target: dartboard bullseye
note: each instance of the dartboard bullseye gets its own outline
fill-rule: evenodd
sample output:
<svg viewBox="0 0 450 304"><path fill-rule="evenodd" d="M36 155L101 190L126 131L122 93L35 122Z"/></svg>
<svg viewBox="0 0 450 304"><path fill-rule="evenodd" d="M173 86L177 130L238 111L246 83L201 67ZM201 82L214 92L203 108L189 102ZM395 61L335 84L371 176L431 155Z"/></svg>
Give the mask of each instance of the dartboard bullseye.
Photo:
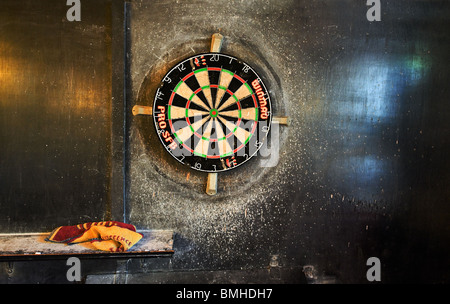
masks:
<svg viewBox="0 0 450 304"><path fill-rule="evenodd" d="M269 132L271 119L271 106L270 97L264 84L261 79L249 65L234 57L218 53L208 53L194 56L186 59L179 63L166 74L156 92L153 109L154 123L161 142L169 153L180 162L196 170L208 172L218 172L232 169L246 162L258 152Z"/></svg>

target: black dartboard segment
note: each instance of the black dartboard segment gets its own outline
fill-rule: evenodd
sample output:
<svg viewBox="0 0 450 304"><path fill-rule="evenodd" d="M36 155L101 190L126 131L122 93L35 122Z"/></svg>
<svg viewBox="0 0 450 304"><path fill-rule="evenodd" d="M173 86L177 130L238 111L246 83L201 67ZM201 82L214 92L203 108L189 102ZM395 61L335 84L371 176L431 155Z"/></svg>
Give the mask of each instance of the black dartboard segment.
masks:
<svg viewBox="0 0 450 304"><path fill-rule="evenodd" d="M156 92L153 109L154 123L161 142L169 153L180 162L196 170L208 172L218 172L232 169L244 163L256 154L261 147L270 129L271 115L271 106L270 97L262 80L250 66L235 57L218 53L207 53L190 57L179 63L166 74Z"/></svg>

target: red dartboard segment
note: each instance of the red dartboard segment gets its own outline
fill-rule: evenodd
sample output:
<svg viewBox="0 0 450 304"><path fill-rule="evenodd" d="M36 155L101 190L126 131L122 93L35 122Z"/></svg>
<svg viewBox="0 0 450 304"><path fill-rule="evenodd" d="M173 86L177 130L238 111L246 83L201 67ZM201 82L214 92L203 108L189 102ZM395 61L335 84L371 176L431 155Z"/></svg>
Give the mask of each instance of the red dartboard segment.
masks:
<svg viewBox="0 0 450 304"><path fill-rule="evenodd" d="M174 66L164 77L156 93L153 109L155 126L159 137L166 150L180 162L187 165L196 170L208 172L218 172L235 168L247 161L257 153L270 130L271 112L270 96L262 80L249 65L232 56L216 53L197 55L186 59Z"/></svg>

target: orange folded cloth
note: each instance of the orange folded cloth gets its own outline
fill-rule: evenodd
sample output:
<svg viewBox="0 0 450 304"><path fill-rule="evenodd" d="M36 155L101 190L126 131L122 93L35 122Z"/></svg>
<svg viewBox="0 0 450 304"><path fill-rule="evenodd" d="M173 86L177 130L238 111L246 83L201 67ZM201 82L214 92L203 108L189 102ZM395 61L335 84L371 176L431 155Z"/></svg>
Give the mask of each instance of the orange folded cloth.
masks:
<svg viewBox="0 0 450 304"><path fill-rule="evenodd" d="M136 244L143 236L143 235L137 232L135 226L115 221L106 221L104 222L94 222L81 224L73 226L62 226L57 228L51 232L50 236L45 239L48 242L63 243L70 245L89 242L97 249L105 251L120 252L126 251Z"/></svg>

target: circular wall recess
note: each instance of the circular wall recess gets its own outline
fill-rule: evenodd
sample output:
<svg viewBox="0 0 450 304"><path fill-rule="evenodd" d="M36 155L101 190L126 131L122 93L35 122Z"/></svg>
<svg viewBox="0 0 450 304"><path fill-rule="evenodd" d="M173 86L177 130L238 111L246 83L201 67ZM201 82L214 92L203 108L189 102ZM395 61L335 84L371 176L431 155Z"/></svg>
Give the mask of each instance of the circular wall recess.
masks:
<svg viewBox="0 0 450 304"><path fill-rule="evenodd" d="M273 69L256 47L234 41L227 43L220 38L219 48L214 49L218 37L216 33L211 40L200 40L183 43L176 51L168 52L152 66L141 84L133 111L144 150L149 159L146 163L149 170L156 173L160 182L166 182L177 187L181 191L188 191L195 195L216 195L217 199L244 192L255 183L259 183L271 168L262 165L262 157L258 154L263 145L271 142L272 118L278 125L277 113L286 113L280 83ZM283 128L280 128L276 138L278 147L282 146Z"/></svg>

